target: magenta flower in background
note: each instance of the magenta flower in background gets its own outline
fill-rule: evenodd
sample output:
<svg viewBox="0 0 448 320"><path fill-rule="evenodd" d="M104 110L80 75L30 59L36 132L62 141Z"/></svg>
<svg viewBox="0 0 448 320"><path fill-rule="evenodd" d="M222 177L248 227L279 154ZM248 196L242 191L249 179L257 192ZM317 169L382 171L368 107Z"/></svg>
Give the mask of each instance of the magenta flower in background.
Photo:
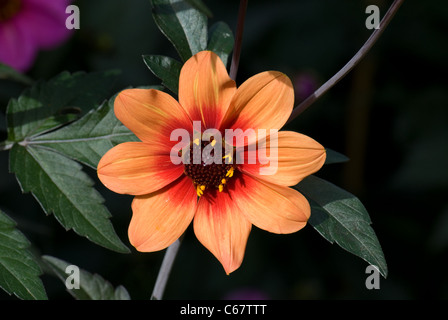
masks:
<svg viewBox="0 0 448 320"><path fill-rule="evenodd" d="M71 0L0 0L0 63L8 65L22 72L28 70L32 65L39 50L46 49L51 49L60 44L68 38L71 32L66 27L65 22L67 18L66 7L70 4Z"/></svg>

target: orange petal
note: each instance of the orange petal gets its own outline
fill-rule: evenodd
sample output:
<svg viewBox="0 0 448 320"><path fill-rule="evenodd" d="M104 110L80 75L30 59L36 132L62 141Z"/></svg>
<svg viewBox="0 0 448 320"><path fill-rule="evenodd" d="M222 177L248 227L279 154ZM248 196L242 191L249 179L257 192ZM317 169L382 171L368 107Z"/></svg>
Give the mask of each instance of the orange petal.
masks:
<svg viewBox="0 0 448 320"><path fill-rule="evenodd" d="M174 129L182 128L191 132L192 128L192 122L185 111L173 97L161 91L152 89L127 89L120 92L115 100L114 109L117 118L141 140L148 143L164 143L168 149L176 143L170 141L170 135Z"/></svg>
<svg viewBox="0 0 448 320"><path fill-rule="evenodd" d="M184 176L163 189L148 195L135 197L132 203L132 207L133 213L128 232L129 239L131 243L138 251L147 252L159 251L166 248L181 236L190 224L196 211L197 198L196 191L190 178Z"/></svg>
<svg viewBox="0 0 448 320"><path fill-rule="evenodd" d="M263 142L259 144L256 152L250 152L246 149L244 156L244 164L239 167L241 171L266 181L285 186L294 186L304 178L318 171L324 164L326 157L326 153L324 147L310 137L296 132L288 131L279 131L277 138L277 143L271 141L269 137ZM278 148L276 152L274 148Z"/></svg>
<svg viewBox="0 0 448 320"><path fill-rule="evenodd" d="M269 133L269 129L280 129L286 122L289 117L293 107L294 101L294 92L292 84L290 80L285 74L274 71L270 71L260 73L246 80L237 90L231 102L230 106L222 124L221 129L226 129L230 128L234 130L239 129L244 131L248 129L256 130L261 129L265 129Z"/></svg>
<svg viewBox="0 0 448 320"><path fill-rule="evenodd" d="M235 191L234 200L238 206L250 222L259 228L273 233L284 234L296 232L305 226L310 215L310 205L304 196L297 191L291 188L273 184L259 180L248 175L242 174L235 182Z"/></svg>
<svg viewBox="0 0 448 320"><path fill-rule="evenodd" d="M163 152L155 145L150 145L140 142L127 142L118 145L111 149L103 156L98 165L97 173L100 180L106 187L115 192L124 194L139 195L147 194L158 190L171 183L183 174L183 165L174 165L171 161L169 154Z"/></svg>
<svg viewBox="0 0 448 320"><path fill-rule="evenodd" d="M245 217L235 204L228 192L217 192L213 190L208 190L200 199L197 212L194 219L194 231L198 239L220 262L224 268L225 272L229 274L239 268L243 260L247 241L251 228L251 224Z"/></svg>
<svg viewBox="0 0 448 320"><path fill-rule="evenodd" d="M184 65L181 70L179 82L179 102L185 109L193 121L202 121L202 125L206 128L214 128L218 129L222 119L236 90L235 82L230 78L224 65L218 56L214 53L210 51L201 51L189 59Z"/></svg>

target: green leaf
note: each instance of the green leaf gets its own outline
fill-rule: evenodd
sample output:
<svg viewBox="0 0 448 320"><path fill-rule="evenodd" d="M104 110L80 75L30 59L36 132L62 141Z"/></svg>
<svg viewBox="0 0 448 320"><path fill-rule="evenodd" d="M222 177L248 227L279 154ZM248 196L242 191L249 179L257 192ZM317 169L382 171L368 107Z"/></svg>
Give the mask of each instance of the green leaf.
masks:
<svg viewBox="0 0 448 320"><path fill-rule="evenodd" d="M31 192L40 204L47 215L52 213L65 229L72 229L80 235L86 237L93 242L117 252L129 252L128 248L124 245L116 234L110 221L110 213L103 204L104 200L101 196L93 187L93 181L82 170L81 165L50 149L37 145L21 145L15 144L10 151L10 171L15 174L23 192Z"/></svg>
<svg viewBox="0 0 448 320"><path fill-rule="evenodd" d="M92 274L79 268L79 289L74 288L72 289L66 289L73 297L79 300L130 300L130 296L126 289L122 286L118 286L115 290L110 282L107 281L98 274ZM67 267L74 266L62 260L49 256L43 256L42 259L54 273L59 278L66 284L67 279L73 272L66 273Z"/></svg>
<svg viewBox="0 0 448 320"><path fill-rule="evenodd" d="M0 210L0 287L8 293L13 294L22 299L46 300L47 296L44 287L40 278L41 270L38 264L29 249L30 244L23 234L15 228L15 222Z"/></svg>
<svg viewBox="0 0 448 320"><path fill-rule="evenodd" d="M234 43L234 39L233 34L230 28L226 23L222 22L217 22L210 28L208 46L207 44L207 49L212 51L216 53L221 59L226 66L228 61L229 56L232 51Z"/></svg>
<svg viewBox="0 0 448 320"><path fill-rule="evenodd" d="M326 149L326 159L325 164L329 164L342 163L349 161L349 158L346 156L338 152L331 149Z"/></svg>
<svg viewBox="0 0 448 320"><path fill-rule="evenodd" d="M353 254L363 259L370 264L376 266L384 277L387 277L387 265L379 242L374 231L370 226L371 222L370 218L365 208L358 198L344 190L326 181L314 176L309 176L300 183L297 187L308 199L312 209L312 213L309 222L323 237L331 243L335 242L344 249Z"/></svg>
<svg viewBox="0 0 448 320"><path fill-rule="evenodd" d="M186 1L180 0L151 0L153 17L155 22L161 31L169 40L175 48L184 62L198 52L206 49L207 43L207 16Z"/></svg>
<svg viewBox="0 0 448 320"><path fill-rule="evenodd" d="M18 99L11 99L8 104L7 110L8 132L8 140L12 142L18 142L23 140L28 137L34 136L58 127L81 116L97 106L109 96L116 78L116 72L94 73L76 73L72 74L64 72L54 78L46 82L39 82L24 91Z"/></svg>
<svg viewBox="0 0 448 320"><path fill-rule="evenodd" d="M128 141L139 141L137 137L128 129L115 117L113 99L110 100L94 110L92 110L79 120L58 130L33 138L28 142L28 146L39 146L53 149L72 159L74 159L95 169L102 156L110 149L116 145Z"/></svg>
<svg viewBox="0 0 448 320"><path fill-rule="evenodd" d="M72 229L79 234L104 247L120 252L129 252L128 248L123 244L116 234L109 219L110 213L103 204L103 199L93 187L93 182L81 169L81 165L69 158L75 159L95 168L101 156L114 145L125 140L137 139L114 117L112 104L106 104L98 108L109 92L115 79L114 73L76 73L72 75L68 73L63 73L49 81L39 83L27 90L18 98L10 101L7 112L8 120L8 139L5 148L12 146L10 154L10 170L15 173L23 191L32 193L47 214L54 214L58 221L67 229ZM56 131L51 131L69 122L73 123ZM84 114L80 121L72 122ZM97 113L91 110L98 107Z"/></svg>
<svg viewBox="0 0 448 320"><path fill-rule="evenodd" d="M200 11L204 14L209 18L213 17L213 15L209 8L200 0L187 0L185 1Z"/></svg>
<svg viewBox="0 0 448 320"><path fill-rule="evenodd" d="M156 55L144 55L143 59L145 63L152 73L157 77L162 80L162 84L167 88L177 95L178 93L178 89L179 77L182 66L182 63L172 58L164 56Z"/></svg>
<svg viewBox="0 0 448 320"><path fill-rule="evenodd" d="M7 79L16 81L26 85L31 85L33 82L33 80L25 75L14 69L13 68L6 65L0 63L0 79Z"/></svg>

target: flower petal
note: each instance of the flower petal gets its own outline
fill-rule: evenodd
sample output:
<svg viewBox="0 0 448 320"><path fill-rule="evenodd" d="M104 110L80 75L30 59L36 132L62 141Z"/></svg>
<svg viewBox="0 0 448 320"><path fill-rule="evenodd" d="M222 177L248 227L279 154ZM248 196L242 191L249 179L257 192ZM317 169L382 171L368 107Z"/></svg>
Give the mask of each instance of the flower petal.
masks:
<svg viewBox="0 0 448 320"><path fill-rule="evenodd" d="M127 142L118 145L111 149L103 156L98 165L98 177L105 186L111 190L118 193L136 195L142 195L154 192L166 186L175 180L183 174L183 165L174 165L171 160L169 154L163 152L161 147L158 148L157 145L149 145L139 142Z"/></svg>
<svg viewBox="0 0 448 320"><path fill-rule="evenodd" d="M210 51L201 51L189 59L184 65L181 70L179 81L179 102L185 109L193 121L201 121L206 130L208 128L218 129L222 119L236 90L236 84L229 76L223 63L217 55Z"/></svg>
<svg viewBox="0 0 448 320"><path fill-rule="evenodd" d="M284 125L291 114L294 102L294 90L291 81L285 74L274 71L270 71L260 73L246 80L237 90L232 100L221 126L221 130L229 128L235 130L240 129L244 131L248 129L256 130L260 129L264 129L268 131L271 129L279 129Z"/></svg>
<svg viewBox="0 0 448 320"><path fill-rule="evenodd" d="M74 32L66 28L66 20L68 16L66 13L66 8L71 2L67 0L57 1L48 1L28 0L23 2L23 9L20 13L25 25L27 25L29 34L31 35L35 44L40 48L51 49L66 39Z"/></svg>
<svg viewBox="0 0 448 320"><path fill-rule="evenodd" d="M197 195L191 179L184 176L166 187L154 193L148 195L135 197L132 203L132 207L133 213L128 232L129 239L131 243L138 251L147 252L159 251L165 249L181 236L190 224L196 211L197 203L196 199Z"/></svg>
<svg viewBox="0 0 448 320"><path fill-rule="evenodd" d="M279 131L277 137L271 136L259 143L256 152L250 151L246 148L244 152L244 163L239 167L242 172L249 174L265 181L285 186L294 186L304 178L318 171L324 164L326 157L326 153L324 147L310 137L296 132L288 131ZM278 139L276 143L274 139Z"/></svg>
<svg viewBox="0 0 448 320"><path fill-rule="evenodd" d="M194 219L194 231L198 239L221 263L226 273L229 274L237 269L241 264L244 257L245 249L247 241L251 228L251 224L237 206L228 192L219 192L212 190L207 190L200 199L197 212Z"/></svg>
<svg viewBox="0 0 448 320"><path fill-rule="evenodd" d="M148 143L160 143L165 144L167 148L171 148L175 142L170 140L171 133L176 129L185 129L190 133L192 130L192 123L185 111L174 98L168 94L158 90L150 89L127 89L120 92L116 98L114 104L114 109L116 117L141 140Z"/></svg>
<svg viewBox="0 0 448 320"><path fill-rule="evenodd" d="M296 232L305 226L310 215L310 205L304 196L294 189L269 183L252 177L248 175L242 174L235 182L235 194L234 199L237 205L241 210L250 222L259 228L273 233L284 234Z"/></svg>
<svg viewBox="0 0 448 320"><path fill-rule="evenodd" d="M13 18L9 21L0 24L0 62L5 64L19 71L24 72L28 70L34 62L38 49L34 42L34 40L28 31L27 26L19 16Z"/></svg>

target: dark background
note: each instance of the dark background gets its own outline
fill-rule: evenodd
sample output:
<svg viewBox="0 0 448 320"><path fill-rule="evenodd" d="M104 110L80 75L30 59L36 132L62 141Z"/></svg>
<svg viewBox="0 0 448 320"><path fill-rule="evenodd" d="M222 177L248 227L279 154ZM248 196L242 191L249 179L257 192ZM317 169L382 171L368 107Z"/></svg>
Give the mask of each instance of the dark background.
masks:
<svg viewBox="0 0 448 320"><path fill-rule="evenodd" d="M351 160L346 163L325 166L317 175L357 195L367 208L388 264L389 272L387 279L381 278L379 290L367 290L365 284L367 262L324 240L310 225L294 235L277 235L253 228L242 266L228 277L219 263L196 239L191 228L187 230L165 293L166 299L219 299L230 298L308 299L448 299L447 247L448 243L448 87L446 78L448 74L448 4L444 1L407 1L403 5L375 47L353 71L288 127L314 138L326 147L346 154ZM288 74L297 86L297 103L332 76L354 55L371 33L365 26L367 4L378 4L382 17L392 1L314 0L249 1L238 79L238 85L252 75L265 70L277 70ZM170 43L162 35L152 20L150 3L146 0L75 0L81 11L81 27L70 40L57 49L40 53L28 75L35 79L47 79L63 71L89 71L119 69L122 73L117 88L160 83L144 65L141 54L161 54L178 58ZM29 238L38 254L53 255L106 278L115 286L124 285L133 299L149 299L164 252L120 254L99 247L61 227L52 216L46 216L30 194L22 195L14 176L8 173L8 153L3 151L0 155L0 207L18 223L18 228ZM113 194L96 182L113 216L113 223L122 240L127 244L127 227L131 216L130 205L132 198ZM215 15L208 22L225 21L235 31L238 1L204 1ZM8 97L18 95L23 87L3 81L0 85L0 131L5 129L4 113ZM43 275L49 299L71 299L62 282L52 276ZM9 299L9 295L0 291L0 298ZM86 169L94 178L96 172Z"/></svg>

